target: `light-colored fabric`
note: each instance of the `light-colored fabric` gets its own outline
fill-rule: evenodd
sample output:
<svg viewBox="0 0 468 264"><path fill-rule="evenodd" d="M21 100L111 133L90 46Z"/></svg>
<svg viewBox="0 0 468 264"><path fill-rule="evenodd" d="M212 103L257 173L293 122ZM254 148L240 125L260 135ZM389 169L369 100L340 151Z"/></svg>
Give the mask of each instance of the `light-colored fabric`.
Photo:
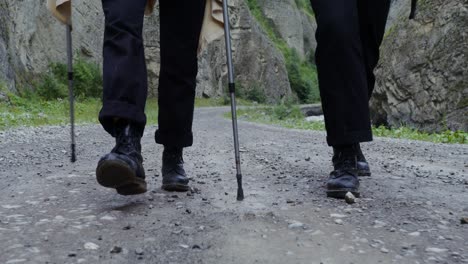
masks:
<svg viewBox="0 0 468 264"><path fill-rule="evenodd" d="M47 0L47 6L50 11L54 17L55 17L62 23L71 25L72 24L71 17L71 0Z"/></svg>
<svg viewBox="0 0 468 264"><path fill-rule="evenodd" d="M206 0L206 6L205 13L198 51L200 53L207 45L209 43L223 36L224 32L224 22L222 8L223 8L222 1L224 0ZM57 18L61 23L72 25L71 14L71 0L47 0L47 6L53 16ZM148 0L145 11L145 15L151 15L157 0Z"/></svg>

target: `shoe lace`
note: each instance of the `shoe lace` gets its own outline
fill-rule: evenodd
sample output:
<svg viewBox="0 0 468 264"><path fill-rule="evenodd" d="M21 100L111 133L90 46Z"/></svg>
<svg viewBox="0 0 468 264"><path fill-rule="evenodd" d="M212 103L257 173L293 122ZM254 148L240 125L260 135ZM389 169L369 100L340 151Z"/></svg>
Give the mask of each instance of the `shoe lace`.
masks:
<svg viewBox="0 0 468 264"><path fill-rule="evenodd" d="M141 145L139 141L140 140L138 136L136 136L129 126L128 126L121 128L117 128L116 139L116 145L114 149L116 152L129 155L134 155L138 156L138 152L141 151Z"/></svg>
<svg viewBox="0 0 468 264"><path fill-rule="evenodd" d="M356 175L358 156L355 152L343 151L338 153L336 158L335 165L335 170L332 174L336 177L340 177L344 175Z"/></svg>

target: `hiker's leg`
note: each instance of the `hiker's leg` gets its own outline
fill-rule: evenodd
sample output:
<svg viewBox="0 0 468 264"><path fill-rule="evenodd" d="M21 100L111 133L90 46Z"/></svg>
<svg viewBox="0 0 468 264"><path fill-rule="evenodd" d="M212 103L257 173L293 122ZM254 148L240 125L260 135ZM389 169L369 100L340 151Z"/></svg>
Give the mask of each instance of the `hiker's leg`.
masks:
<svg viewBox="0 0 468 264"><path fill-rule="evenodd" d="M204 13L205 0L184 0L180 1L168 0L160 0L160 42L161 64L158 95L159 107L159 126L155 136L157 143L167 146L180 148L191 146L193 142L192 129L192 125L196 84L196 79L198 68L197 51Z"/></svg>
<svg viewBox="0 0 468 264"><path fill-rule="evenodd" d="M370 100L375 84L375 79L374 70L377 65L379 58L379 49L382 42L391 2L391 0L362 0L358 2L358 7L360 30L360 35L364 53L368 88L368 94Z"/></svg>
<svg viewBox="0 0 468 264"><path fill-rule="evenodd" d="M104 88L103 95L103 107L99 115L99 119L105 130L113 135L114 120L117 118L128 120L134 124L142 135L146 121L146 117L144 112L147 95L147 74L142 35L144 11L145 10L146 0L136 0L132 1L122 0L102 0L102 3L105 16L105 25L103 55L103 74Z"/></svg>
<svg viewBox="0 0 468 264"><path fill-rule="evenodd" d="M96 170L96 176L98 183L105 187L116 189L119 194L126 195L140 194L147 191L140 143L146 121L144 111L147 94L147 77L142 36L143 18L146 0L129 1L125 0L102 0L105 17L105 26L103 56L104 60L103 67L104 90L103 95L103 107L99 115L99 119L105 130L115 137L116 143L113 149L99 160Z"/></svg>
<svg viewBox="0 0 468 264"><path fill-rule="evenodd" d="M369 114L367 76L362 43L360 37L359 18L357 0L311 0L318 26L316 34L317 43L316 60L322 104L324 112L327 135L327 141L329 145L336 145L351 144L360 142L371 141L372 137Z"/></svg>

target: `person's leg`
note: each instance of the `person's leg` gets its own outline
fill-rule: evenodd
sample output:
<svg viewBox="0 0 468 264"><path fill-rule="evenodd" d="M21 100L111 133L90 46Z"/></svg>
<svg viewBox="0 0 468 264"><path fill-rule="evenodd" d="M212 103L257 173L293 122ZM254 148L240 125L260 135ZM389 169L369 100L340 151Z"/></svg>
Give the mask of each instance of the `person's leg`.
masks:
<svg viewBox="0 0 468 264"><path fill-rule="evenodd" d="M375 81L373 71L378 62L379 48L383 37L390 1L386 0L311 0L316 16L318 27L316 36L318 44L316 55L320 89L324 111L329 145L333 146L334 152L333 160L334 170L331 174L327 184L328 196L342 198L349 191L359 195L359 184L358 175L370 175L369 167L361 151L359 143L372 140L368 101L372 93Z"/></svg>
<svg viewBox="0 0 468 264"><path fill-rule="evenodd" d="M105 130L116 138L116 144L110 153L101 158L96 169L96 176L98 183L105 187L115 188L119 194L126 195L140 194L146 192L145 172L142 164L141 147L140 141L146 122L144 111L147 94L147 76L142 36L143 18L146 0L129 1L125 0L102 0L105 17L105 28L103 54L104 59L103 70L104 85L103 98L103 107L99 115L99 119Z"/></svg>
<svg viewBox="0 0 468 264"><path fill-rule="evenodd" d="M191 146L193 142L192 125L196 84L196 78L198 71L198 65L197 52L204 13L205 0L184 0L180 1L166 0L160 0L160 42L161 64L158 95L159 109L158 123L159 127L155 135L156 142L167 147L174 147L181 148Z"/></svg>
<svg viewBox="0 0 468 264"><path fill-rule="evenodd" d="M385 28L391 3L391 0L363 0L358 2L358 7L360 30L361 43L363 48L367 79L368 95L370 101L375 85L375 78L374 71L378 63L380 55L380 48L385 32ZM358 172L360 176L371 176L371 173L369 165L364 155L361 150L358 144L358 160L357 162Z"/></svg>
<svg viewBox="0 0 468 264"><path fill-rule="evenodd" d="M147 73L142 34L144 13L146 0L137 0L133 1L119 0L102 0L102 3L105 16L105 25L103 55L103 106L99 115L99 119L105 130L111 134L114 134L113 125L116 118L128 120L135 124L142 135L146 121L146 117L144 112L147 95Z"/></svg>
<svg viewBox="0 0 468 264"><path fill-rule="evenodd" d="M193 141L192 128L196 83L196 78L198 71L198 64L197 53L205 6L205 0L184 0L180 1L168 0L160 0L160 41L161 65L158 94L159 110L159 125L155 135L156 142L164 145L162 172L163 183L162 188L168 191L185 191L189 189L187 176L183 167L182 149L192 145Z"/></svg>
<svg viewBox="0 0 468 264"><path fill-rule="evenodd" d="M384 37L386 24L391 3L391 0L362 0L358 2L358 7L360 30L360 34L364 55L366 70L368 89L369 101L375 86L375 78L374 71L379 60L380 51L379 49Z"/></svg>
<svg viewBox="0 0 468 264"><path fill-rule="evenodd" d="M363 49L360 34L359 16L357 0L311 0L318 26L316 34L317 43L316 60L322 105L324 111L327 134L327 141L330 146L350 144L360 142L371 141L372 137L369 114L367 75Z"/></svg>

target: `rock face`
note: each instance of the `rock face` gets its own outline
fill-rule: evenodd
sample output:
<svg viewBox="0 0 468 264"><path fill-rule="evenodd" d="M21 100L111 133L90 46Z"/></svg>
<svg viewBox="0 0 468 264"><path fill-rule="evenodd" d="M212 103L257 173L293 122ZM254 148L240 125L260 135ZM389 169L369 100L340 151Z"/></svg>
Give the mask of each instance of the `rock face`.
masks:
<svg viewBox="0 0 468 264"><path fill-rule="evenodd" d="M235 64L236 80L237 84L246 89L253 86L263 89L269 101L277 101L282 98L291 94L291 90L288 78L284 59L282 55L268 38L258 24L253 18L248 8L243 0L230 0L232 14L231 18L233 54ZM226 88L227 76L227 72L224 41L214 41L204 52L199 60L200 70L198 78L200 88L197 94L201 96L221 95Z"/></svg>
<svg viewBox="0 0 468 264"><path fill-rule="evenodd" d="M274 29L286 42L289 47L296 49L301 58L305 58L306 55L314 51L316 46L315 35L316 24L315 19L302 10L298 7L295 0L257 0L258 3L264 16L267 18Z"/></svg>
<svg viewBox="0 0 468 264"><path fill-rule="evenodd" d="M15 90L19 84L27 84L30 77L45 71L50 62L66 62L66 50L65 27L56 22L46 10L46 0L19 0L0 0L1 21L0 26L0 55L1 61L0 78L7 82L10 89ZM74 21L73 40L74 50L83 56L99 61L102 48L102 30L103 20L100 1L78 1L73 16ZM2 46L5 47L6 54L2 55Z"/></svg>
<svg viewBox="0 0 468 264"><path fill-rule="evenodd" d="M380 65L376 71L377 77L377 86L371 104L373 122L377 124L388 124L394 126L403 124L429 131L438 131L446 129L468 131L468 2L464 0L448 0L446 1L426 1L420 5L417 19L409 22L405 13L404 19L397 21L390 27L383 45Z"/></svg>
<svg viewBox="0 0 468 264"><path fill-rule="evenodd" d="M12 90L17 90L19 84L27 83L30 77L43 72L47 69L47 65L52 62L66 62L65 47L65 28L53 19L47 11L45 0L0 0L0 78ZM265 91L270 101L278 101L282 96L290 95L291 91L283 57L275 48L265 35L251 15L243 0L232 0L230 9L233 28L233 40L236 74L239 84L247 88L257 82ZM89 58L99 63L102 61L102 41L104 20L100 1L79 1L74 4L74 14L73 49L79 55ZM225 64L225 55L224 41L220 40L210 44L200 57L197 95L208 97L222 95L224 90L227 71ZM159 71L159 18L156 10L155 14L145 19L145 29L144 34L149 75L150 95L156 96Z"/></svg>

